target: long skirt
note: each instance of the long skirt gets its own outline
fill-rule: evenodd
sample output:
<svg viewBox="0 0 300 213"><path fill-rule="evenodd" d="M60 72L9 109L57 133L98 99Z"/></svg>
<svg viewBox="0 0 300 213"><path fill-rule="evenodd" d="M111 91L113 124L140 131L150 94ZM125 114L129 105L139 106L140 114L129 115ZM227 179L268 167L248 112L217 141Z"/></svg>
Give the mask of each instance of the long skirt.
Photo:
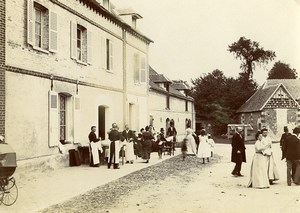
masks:
<svg viewBox="0 0 300 213"><path fill-rule="evenodd" d="M150 155L152 151L152 141L145 141L142 143L143 153L143 158L144 160L148 160L150 159Z"/></svg>
<svg viewBox="0 0 300 213"><path fill-rule="evenodd" d="M211 156L210 147L208 143L207 142L203 142L201 140L198 148L197 155L200 158L207 158Z"/></svg>
<svg viewBox="0 0 300 213"><path fill-rule="evenodd" d="M250 173L250 180L248 186L248 187L259 188L268 188L270 187L268 171L269 163L269 157L264 155L260 153L255 153L252 161Z"/></svg>
<svg viewBox="0 0 300 213"><path fill-rule="evenodd" d="M279 175L276 164L275 164L274 160L273 155L269 156L268 157L268 176L269 180L274 181L279 180Z"/></svg>
<svg viewBox="0 0 300 213"><path fill-rule="evenodd" d="M187 153L185 154L192 155L196 155L196 143L194 137L192 135L188 135L186 138L187 140L187 144L186 142L187 148Z"/></svg>

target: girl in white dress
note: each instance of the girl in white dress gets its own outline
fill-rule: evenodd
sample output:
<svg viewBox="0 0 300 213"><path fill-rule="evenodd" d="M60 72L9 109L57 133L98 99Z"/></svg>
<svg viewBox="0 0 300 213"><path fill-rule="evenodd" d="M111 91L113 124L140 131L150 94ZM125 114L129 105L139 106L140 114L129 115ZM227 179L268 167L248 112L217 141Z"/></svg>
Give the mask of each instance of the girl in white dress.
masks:
<svg viewBox="0 0 300 213"><path fill-rule="evenodd" d="M197 154L198 157L203 159L203 164L205 164L205 160L206 158L209 163L209 158L211 154L210 151L210 146L208 140L208 136L207 138L206 131L203 129L200 131L199 140L200 141L198 149Z"/></svg>

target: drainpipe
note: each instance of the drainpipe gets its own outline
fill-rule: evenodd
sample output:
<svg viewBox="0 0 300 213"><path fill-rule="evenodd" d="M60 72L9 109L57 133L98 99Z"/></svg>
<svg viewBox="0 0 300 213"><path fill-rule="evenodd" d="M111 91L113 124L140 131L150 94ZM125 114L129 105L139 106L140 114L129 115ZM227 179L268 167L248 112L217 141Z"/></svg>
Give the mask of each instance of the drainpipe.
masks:
<svg viewBox="0 0 300 213"><path fill-rule="evenodd" d="M123 128L127 122L128 118L127 93L127 74L126 70L127 66L126 59L126 31L124 28L122 32L123 50Z"/></svg>

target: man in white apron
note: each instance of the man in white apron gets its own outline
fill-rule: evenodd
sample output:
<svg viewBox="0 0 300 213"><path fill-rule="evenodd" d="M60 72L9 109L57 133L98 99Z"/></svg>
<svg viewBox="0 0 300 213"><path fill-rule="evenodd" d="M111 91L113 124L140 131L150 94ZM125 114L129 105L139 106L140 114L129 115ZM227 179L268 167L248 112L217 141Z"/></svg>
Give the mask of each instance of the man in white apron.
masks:
<svg viewBox="0 0 300 213"><path fill-rule="evenodd" d="M91 157L91 161L90 165L93 167L98 167L100 165L99 156L99 151L102 152L102 150L101 139L96 137L96 133L95 135L96 130L96 126L92 126L91 129L91 131L88 137L89 137L90 145Z"/></svg>
<svg viewBox="0 0 300 213"><path fill-rule="evenodd" d="M129 125L127 124L125 125L125 129L122 133L122 136L126 139L125 148L125 157L126 163L130 163L133 164L134 158L134 143L133 143L135 135L134 135L133 131L129 129Z"/></svg>

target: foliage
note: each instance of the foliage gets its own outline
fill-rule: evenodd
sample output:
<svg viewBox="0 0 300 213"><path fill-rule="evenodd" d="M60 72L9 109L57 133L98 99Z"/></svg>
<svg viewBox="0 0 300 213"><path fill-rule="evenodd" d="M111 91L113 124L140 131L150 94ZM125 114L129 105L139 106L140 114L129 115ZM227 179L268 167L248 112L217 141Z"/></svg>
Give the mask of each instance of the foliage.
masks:
<svg viewBox="0 0 300 213"><path fill-rule="evenodd" d="M295 69L290 68L290 65L288 64L283 63L279 61L278 62L277 61L269 72L268 75L268 79L296 79L297 77L297 73Z"/></svg>
<svg viewBox="0 0 300 213"><path fill-rule="evenodd" d="M242 60L242 63L240 67L246 75L247 79L252 79L253 73L255 69L255 65L258 64L259 65L266 64L270 61L271 61L276 57L275 52L268 50L264 50L263 47L260 47L258 42L247 39L244 37L240 37L240 39L227 47L229 52L234 54L235 58L238 59Z"/></svg>
<svg viewBox="0 0 300 213"><path fill-rule="evenodd" d="M192 80L193 87L192 94L194 100L196 112L196 116L201 120L209 121L212 125L213 130L215 134L222 134L226 133L228 123L235 123L235 113L238 108L255 92L257 88L257 84L253 80L249 80L245 74L242 72L238 78L227 78L222 71L217 69L209 73Z"/></svg>

